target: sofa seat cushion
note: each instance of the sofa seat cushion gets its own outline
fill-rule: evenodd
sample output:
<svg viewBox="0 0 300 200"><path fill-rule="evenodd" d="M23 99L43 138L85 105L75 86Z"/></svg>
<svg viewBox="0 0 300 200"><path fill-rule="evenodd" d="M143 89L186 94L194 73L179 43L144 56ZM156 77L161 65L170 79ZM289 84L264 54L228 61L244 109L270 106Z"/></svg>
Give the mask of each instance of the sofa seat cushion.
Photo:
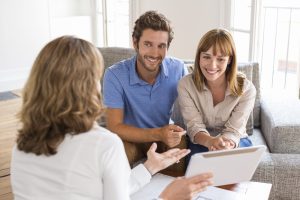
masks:
<svg viewBox="0 0 300 200"><path fill-rule="evenodd" d="M249 138L254 146L257 145L265 145L267 147L266 152L270 152L267 144L260 129L256 128L254 128L253 133L250 137L249 135Z"/></svg>
<svg viewBox="0 0 300 200"><path fill-rule="evenodd" d="M300 153L300 125L300 101L296 100L280 98L281 99L274 97L276 96L266 95L269 96L262 100L261 107L261 128L267 143L272 153Z"/></svg>

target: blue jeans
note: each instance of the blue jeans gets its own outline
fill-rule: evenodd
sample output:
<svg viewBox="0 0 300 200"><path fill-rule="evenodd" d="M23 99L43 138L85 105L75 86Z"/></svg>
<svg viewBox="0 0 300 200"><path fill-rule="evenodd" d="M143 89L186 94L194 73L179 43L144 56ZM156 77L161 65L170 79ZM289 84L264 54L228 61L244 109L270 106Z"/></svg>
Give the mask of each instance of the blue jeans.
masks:
<svg viewBox="0 0 300 200"><path fill-rule="evenodd" d="M188 137L187 139L188 149L192 150L191 151L186 157L186 166L188 166L188 164L192 155L197 154L195 153L207 152L209 151L208 148L202 145L192 143ZM253 146L253 145L250 139L248 137L246 138L241 138L240 140L239 147L246 147Z"/></svg>

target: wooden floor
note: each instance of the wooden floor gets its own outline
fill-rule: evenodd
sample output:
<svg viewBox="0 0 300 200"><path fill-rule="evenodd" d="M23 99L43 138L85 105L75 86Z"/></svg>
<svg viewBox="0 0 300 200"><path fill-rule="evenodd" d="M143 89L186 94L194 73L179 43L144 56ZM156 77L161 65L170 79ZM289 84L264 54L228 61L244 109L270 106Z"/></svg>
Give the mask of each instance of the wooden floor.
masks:
<svg viewBox="0 0 300 200"><path fill-rule="evenodd" d="M17 129L20 128L20 124L17 119L16 116L21 106L21 98L17 98L15 99L0 101L0 200L11 200L13 199L11 191L10 180L10 169L11 151L14 144L17 133Z"/></svg>

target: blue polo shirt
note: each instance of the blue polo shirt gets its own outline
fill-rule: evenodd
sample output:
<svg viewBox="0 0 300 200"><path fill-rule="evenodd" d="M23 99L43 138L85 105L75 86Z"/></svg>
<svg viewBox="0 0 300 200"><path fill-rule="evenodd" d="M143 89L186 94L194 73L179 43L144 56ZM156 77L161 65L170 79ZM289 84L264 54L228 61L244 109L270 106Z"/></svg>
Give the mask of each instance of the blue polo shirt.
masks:
<svg viewBox="0 0 300 200"><path fill-rule="evenodd" d="M124 123L130 125L141 128L150 128L161 127L169 123L173 104L177 96L177 86L178 82L187 72L183 62L177 59L168 57L165 58L162 63L160 72L154 84L152 85L144 81L138 76L135 65L136 61L136 56L131 58L117 63L106 69L103 81L103 88L104 104L109 108L118 108L124 110Z"/></svg>

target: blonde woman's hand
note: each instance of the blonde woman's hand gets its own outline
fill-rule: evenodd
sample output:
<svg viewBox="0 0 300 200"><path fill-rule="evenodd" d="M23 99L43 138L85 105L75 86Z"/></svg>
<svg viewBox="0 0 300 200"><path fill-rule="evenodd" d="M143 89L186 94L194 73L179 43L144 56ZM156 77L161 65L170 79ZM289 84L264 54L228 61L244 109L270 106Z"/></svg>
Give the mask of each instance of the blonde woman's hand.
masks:
<svg viewBox="0 0 300 200"><path fill-rule="evenodd" d="M213 175L211 174L213 173L204 173L199 175L188 178L182 177L176 179L166 187L162 193L160 194L160 198L164 199L165 200L190 200L198 193L205 190L207 186L213 185L211 179Z"/></svg>
<svg viewBox="0 0 300 200"><path fill-rule="evenodd" d="M180 159L184 157L189 153L190 153L190 150L186 149L181 149L177 148L171 149L163 153L156 153L157 145L156 143L153 143L149 149L147 153L147 159L144 165L152 175L163 169L164 169L173 164L176 162L179 162Z"/></svg>

